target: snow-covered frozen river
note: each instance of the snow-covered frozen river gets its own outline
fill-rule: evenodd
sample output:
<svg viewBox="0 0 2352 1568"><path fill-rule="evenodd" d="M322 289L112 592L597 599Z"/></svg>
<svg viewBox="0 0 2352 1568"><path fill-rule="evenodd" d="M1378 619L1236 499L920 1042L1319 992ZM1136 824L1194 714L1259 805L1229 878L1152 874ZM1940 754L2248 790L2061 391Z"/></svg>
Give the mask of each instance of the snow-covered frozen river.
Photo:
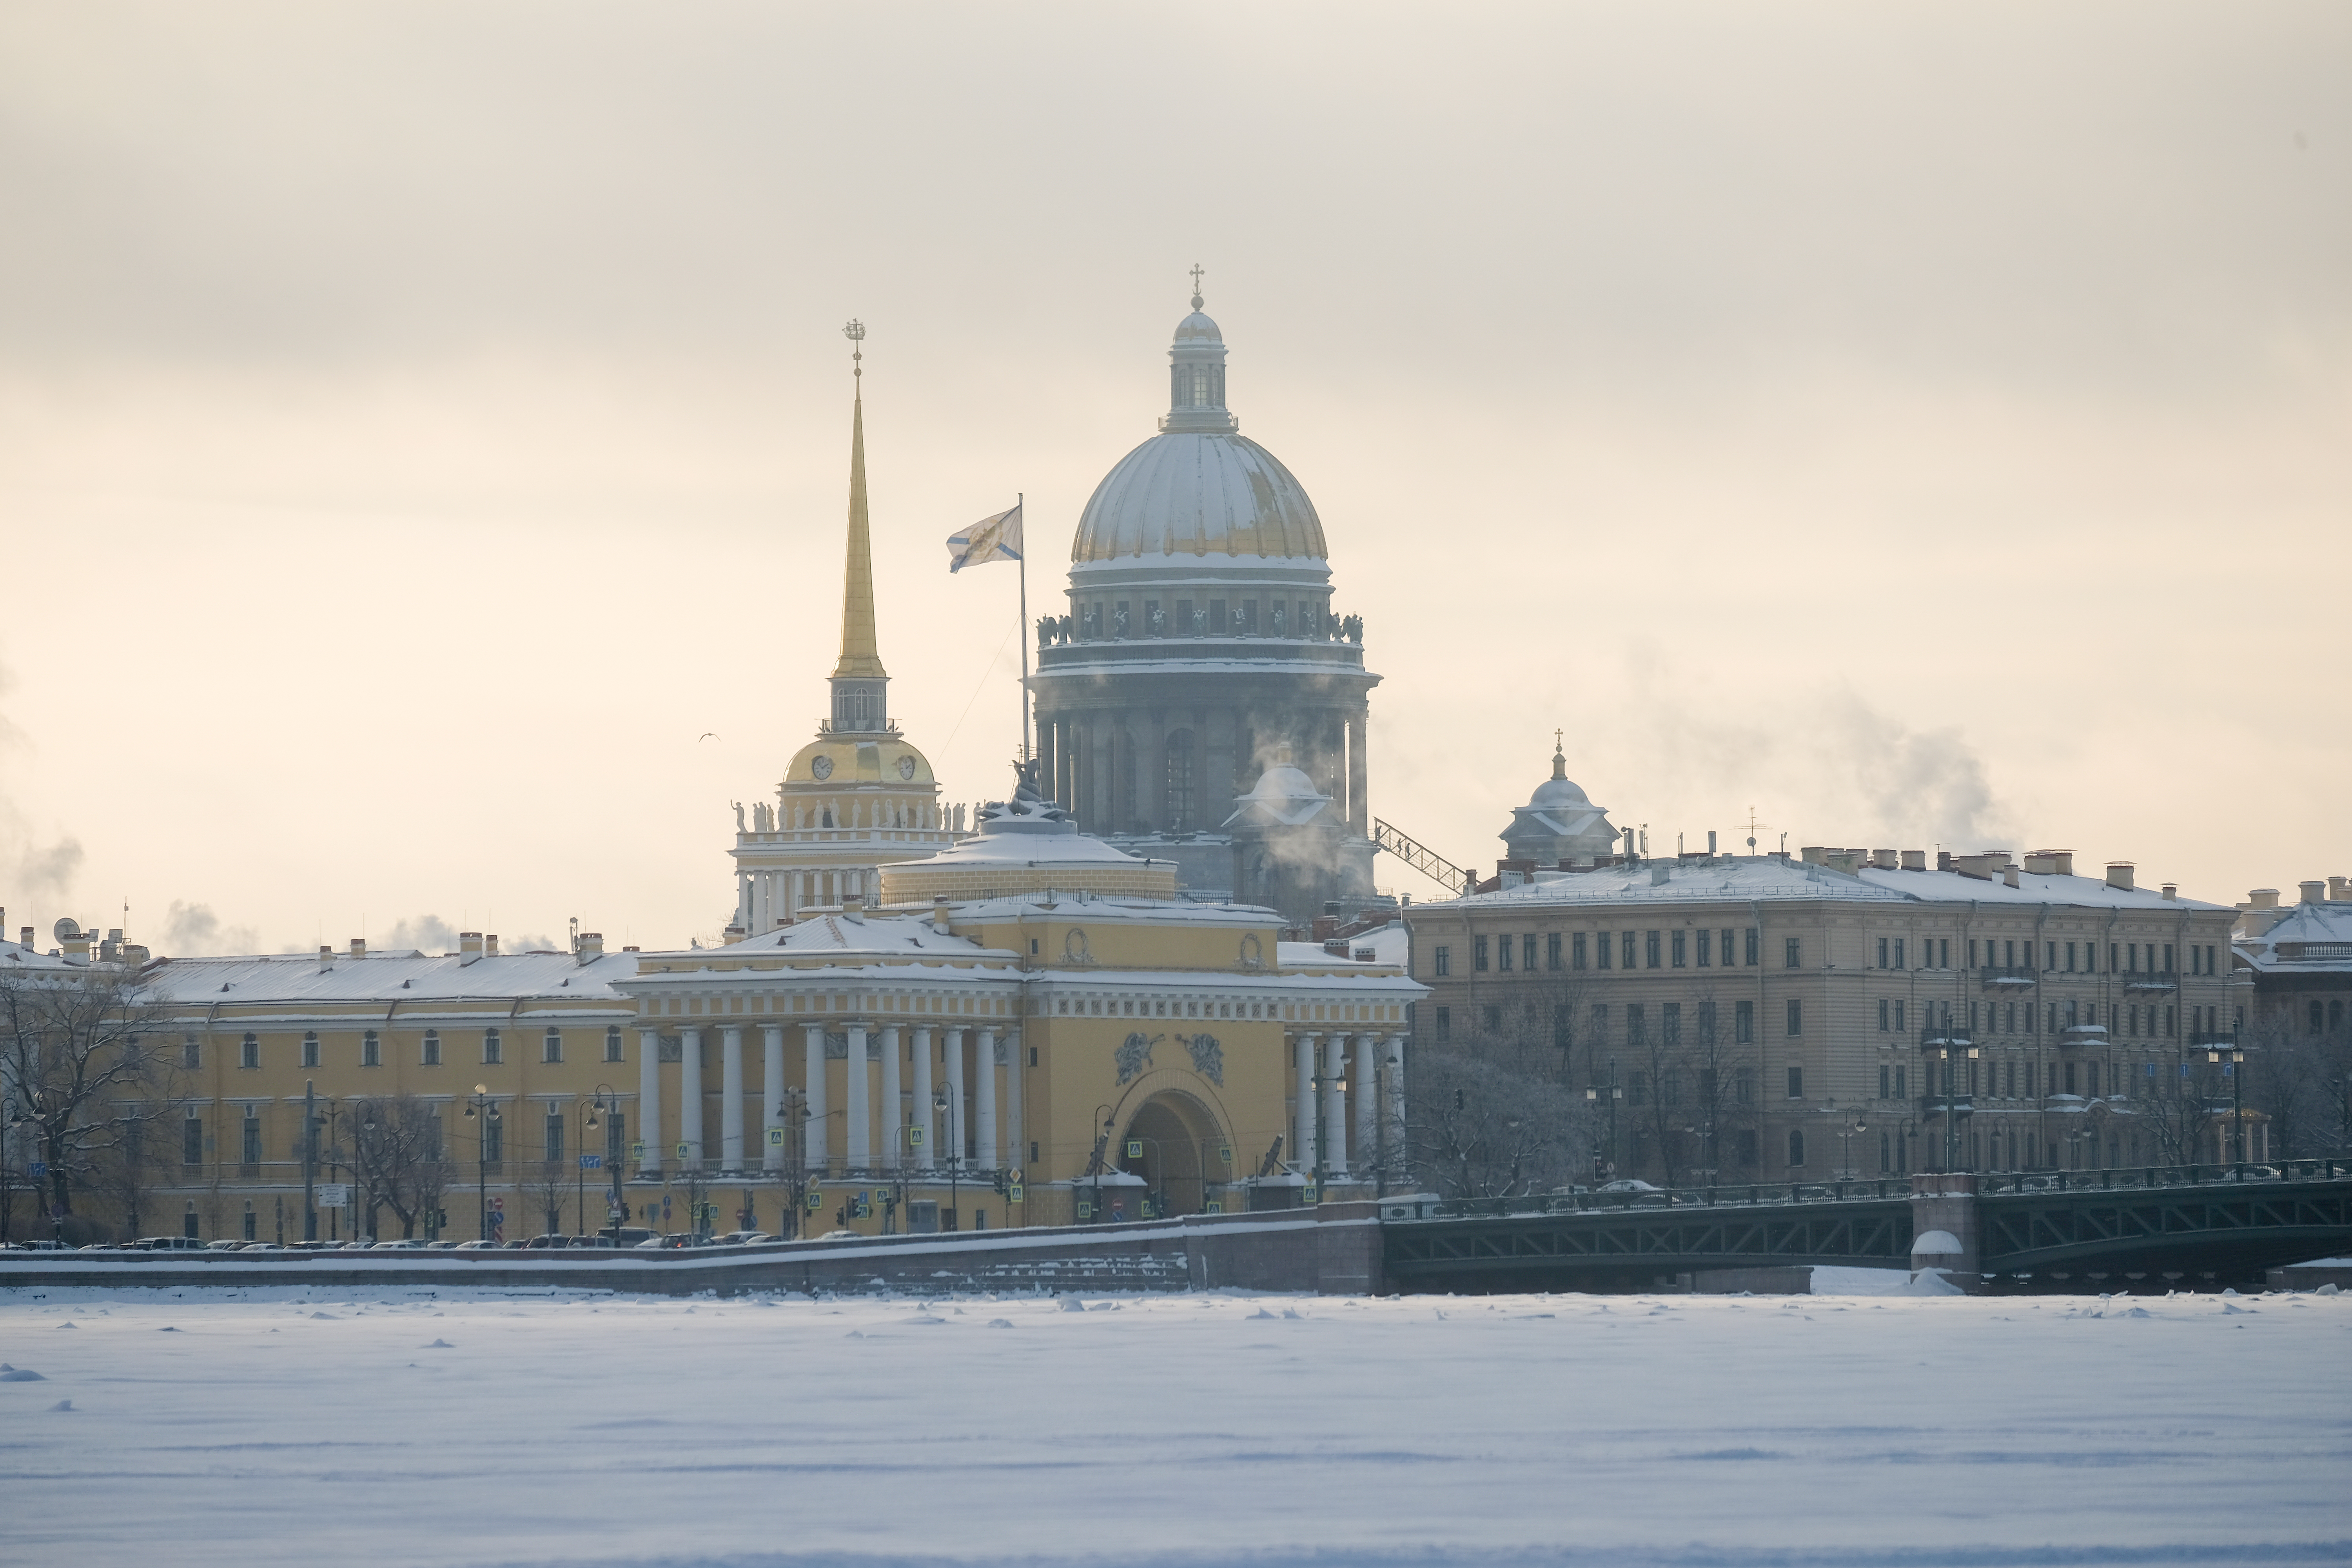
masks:
<svg viewBox="0 0 2352 1568"><path fill-rule="evenodd" d="M0 1560L59 1564L916 1563L1326 1564L2263 1563L2352 1561L2352 1297L2053 1299L1533 1297L1360 1300L1216 1295L1003 1300L712 1300L271 1290L237 1294L0 1291L0 1362L38 1379L0 1373Z"/></svg>

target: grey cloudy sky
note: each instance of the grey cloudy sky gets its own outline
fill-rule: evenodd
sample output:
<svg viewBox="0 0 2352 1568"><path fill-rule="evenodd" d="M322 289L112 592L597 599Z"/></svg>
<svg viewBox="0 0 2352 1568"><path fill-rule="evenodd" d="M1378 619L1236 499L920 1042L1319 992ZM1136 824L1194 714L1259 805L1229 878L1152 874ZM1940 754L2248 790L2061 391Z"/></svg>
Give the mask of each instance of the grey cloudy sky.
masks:
<svg viewBox="0 0 2352 1568"><path fill-rule="evenodd" d="M1370 622L1375 810L1460 859L1486 859L1565 727L1573 776L1656 845L1757 815L1795 843L2075 848L2212 898L2352 868L2340 664L2352 480L2352 14L2339 5L1265 6L1223 12L1082 6L136 5L0 4L0 512L12 589L0 652L0 900L23 919L106 916L299 943L446 921L667 944L716 928L730 904L727 801L757 797L814 724L835 635L846 416L843 319L867 321L869 451L893 707L959 799L998 793L1015 741L1010 572L945 576L943 535L1027 492L1040 600L1095 480L1151 427L1192 262L1232 346L1233 405L1318 500L1345 609Z"/></svg>

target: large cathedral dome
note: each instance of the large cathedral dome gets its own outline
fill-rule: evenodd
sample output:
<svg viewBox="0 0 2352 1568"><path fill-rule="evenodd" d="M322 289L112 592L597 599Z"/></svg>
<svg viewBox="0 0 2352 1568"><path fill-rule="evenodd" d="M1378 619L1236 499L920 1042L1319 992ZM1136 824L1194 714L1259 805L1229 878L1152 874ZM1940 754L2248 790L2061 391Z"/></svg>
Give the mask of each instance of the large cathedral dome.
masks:
<svg viewBox="0 0 2352 1568"><path fill-rule="evenodd" d="M1151 437L1128 454L1102 480L1084 510L1073 546L1073 562L1106 561L1125 556L1229 554L1321 560L1327 555L1322 528L1312 501L1296 478L1267 449L1239 435L1169 432Z"/></svg>
<svg viewBox="0 0 2352 1568"><path fill-rule="evenodd" d="M1225 345L1216 321L1203 313L1196 293L1192 312L1178 324L1171 348L1171 406L1158 435L1132 450L1104 478L1085 509L1073 545L1072 561L1080 564L1129 557L1222 555L1323 562L1326 550L1321 522L1303 486L1271 452L1238 434L1238 421L1225 406Z"/></svg>

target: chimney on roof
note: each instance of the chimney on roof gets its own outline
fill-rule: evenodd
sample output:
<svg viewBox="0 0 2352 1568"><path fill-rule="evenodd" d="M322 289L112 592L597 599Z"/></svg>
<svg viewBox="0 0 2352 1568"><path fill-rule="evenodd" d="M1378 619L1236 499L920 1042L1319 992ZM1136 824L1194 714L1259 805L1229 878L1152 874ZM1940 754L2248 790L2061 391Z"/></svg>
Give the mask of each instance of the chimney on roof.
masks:
<svg viewBox="0 0 2352 1568"><path fill-rule="evenodd" d="M479 959L483 952L483 934L476 931L460 931L459 936L459 953L461 964L467 964Z"/></svg>
<svg viewBox="0 0 2352 1568"><path fill-rule="evenodd" d="M2332 876L2327 879L2327 896L2329 901L2352 901L2352 879L2340 876Z"/></svg>
<svg viewBox="0 0 2352 1568"><path fill-rule="evenodd" d="M2020 867L2012 862L2003 868L2003 884L2010 889L2017 889L2020 885Z"/></svg>
<svg viewBox="0 0 2352 1568"><path fill-rule="evenodd" d="M950 931L950 900L947 895L940 894L933 897L932 920L935 929L943 934Z"/></svg>
<svg viewBox="0 0 2352 1568"><path fill-rule="evenodd" d="M625 952L635 953L640 952L640 948L635 945L627 945L621 950Z"/></svg>
<svg viewBox="0 0 2352 1568"><path fill-rule="evenodd" d="M2249 907L2254 910L2268 910L2277 908L2279 893L2277 889L2257 888L2250 890Z"/></svg>
<svg viewBox="0 0 2352 1568"><path fill-rule="evenodd" d="M2132 862L2109 862L2106 867L2105 884L2108 888L2119 890L2133 890L2135 868Z"/></svg>
<svg viewBox="0 0 2352 1568"><path fill-rule="evenodd" d="M1948 872L1954 869L1953 862L1954 858L1951 852L1938 850L1937 855L1937 871L1941 872Z"/></svg>
<svg viewBox="0 0 2352 1568"><path fill-rule="evenodd" d="M2298 884L2301 897L2299 901L2304 904L2317 904L2325 901L2325 883L2320 880L2304 880Z"/></svg>
<svg viewBox="0 0 2352 1568"><path fill-rule="evenodd" d="M366 956L367 949L365 938L355 937L350 940L350 956L356 958L362 958Z"/></svg>
<svg viewBox="0 0 2352 1568"><path fill-rule="evenodd" d="M1926 869L1925 850L1902 850L1900 854L1900 868L1908 871L1922 871Z"/></svg>
<svg viewBox="0 0 2352 1568"><path fill-rule="evenodd" d="M2161 897L2167 900L2178 900L2178 889L2177 884L2168 882L2161 885Z"/></svg>
<svg viewBox="0 0 2352 1568"><path fill-rule="evenodd" d="M29 951L33 948L35 940L35 927L27 925L20 928L20 944Z"/></svg>
<svg viewBox="0 0 2352 1568"><path fill-rule="evenodd" d="M595 962L604 955L604 940L601 932L581 932L577 938L576 953L578 962L583 965Z"/></svg>
<svg viewBox="0 0 2352 1568"><path fill-rule="evenodd" d="M319 958L322 963L331 961L335 955L331 944L322 944L319 948Z"/></svg>
<svg viewBox="0 0 2352 1568"><path fill-rule="evenodd" d="M483 938L483 956L499 956L499 936L495 933L487 933Z"/></svg>

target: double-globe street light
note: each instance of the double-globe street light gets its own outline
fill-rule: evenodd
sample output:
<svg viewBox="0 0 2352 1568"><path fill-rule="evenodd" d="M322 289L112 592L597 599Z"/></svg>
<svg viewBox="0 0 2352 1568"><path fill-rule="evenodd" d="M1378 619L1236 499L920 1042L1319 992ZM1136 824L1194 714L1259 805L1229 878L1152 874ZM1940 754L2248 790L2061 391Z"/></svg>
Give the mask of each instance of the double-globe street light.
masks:
<svg viewBox="0 0 2352 1568"><path fill-rule="evenodd" d="M478 1204L479 1240L488 1241L490 1229L487 1202L487 1183L488 1148L491 1129L502 1120L497 1102L484 1085L477 1083L474 1095L467 1100L466 1119L481 1118L481 1124L478 1129Z"/></svg>

